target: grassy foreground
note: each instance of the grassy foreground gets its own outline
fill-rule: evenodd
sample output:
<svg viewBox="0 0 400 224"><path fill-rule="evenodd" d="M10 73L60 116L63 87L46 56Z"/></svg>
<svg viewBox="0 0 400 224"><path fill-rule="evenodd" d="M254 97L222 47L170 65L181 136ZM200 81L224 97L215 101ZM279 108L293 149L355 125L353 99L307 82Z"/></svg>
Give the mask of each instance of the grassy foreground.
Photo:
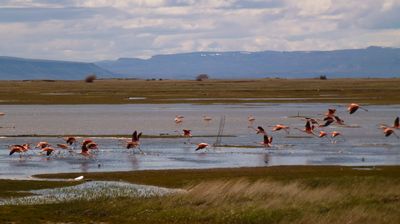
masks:
<svg viewBox="0 0 400 224"><path fill-rule="evenodd" d="M98 180L122 180L135 183L150 184L159 186L184 188L188 190L187 194L176 195L136 200L131 198L101 199L94 201L78 201L49 205L23 206L0 206L0 223L33 223L37 222L94 223L100 222L109 223L400 223L400 166L394 166L378 167L371 170L357 170L350 167L324 166L281 166L283 167L191 170L138 171L105 173L88 173L84 174L86 178ZM82 174L52 174L39 176L49 178L70 178ZM4 188L4 179L0 183L0 191Z"/></svg>
<svg viewBox="0 0 400 224"><path fill-rule="evenodd" d="M270 79L248 80L218 80L196 81L172 80L155 81L137 80L98 80L93 83L86 83L82 81L0 81L0 104L122 104L145 103L200 103L204 104L215 103L273 102L277 103L288 102L309 102L344 103L353 102L377 104L400 104L400 77L390 79L336 79L330 80L308 79Z"/></svg>

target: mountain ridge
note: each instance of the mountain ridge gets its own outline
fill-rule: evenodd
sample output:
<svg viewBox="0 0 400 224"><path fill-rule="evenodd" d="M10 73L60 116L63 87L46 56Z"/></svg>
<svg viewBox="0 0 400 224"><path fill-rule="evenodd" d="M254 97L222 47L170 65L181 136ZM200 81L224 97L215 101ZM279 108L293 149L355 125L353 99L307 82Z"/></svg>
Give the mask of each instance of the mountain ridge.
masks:
<svg viewBox="0 0 400 224"><path fill-rule="evenodd" d="M116 60L109 60L94 62L82 62L39 59L30 59L6 56L0 56L0 80L46 79L69 80L78 80L83 79L90 74L95 74L100 78L128 78L149 79L153 78L172 79L193 79L199 74L208 74L211 78L226 79L265 78L269 77L290 78L307 78L325 75L329 78L354 77L400 77L400 48L382 47L371 46L363 49L347 49L328 51L262 51L256 52L238 51L216 52L210 51L155 55L148 59L134 58L120 58Z"/></svg>

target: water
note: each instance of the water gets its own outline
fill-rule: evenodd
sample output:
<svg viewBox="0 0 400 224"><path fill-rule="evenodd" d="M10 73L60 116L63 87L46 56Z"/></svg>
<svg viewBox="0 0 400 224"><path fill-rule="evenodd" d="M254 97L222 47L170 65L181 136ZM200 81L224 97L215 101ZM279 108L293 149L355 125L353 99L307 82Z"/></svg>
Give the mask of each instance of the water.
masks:
<svg viewBox="0 0 400 224"><path fill-rule="evenodd" d="M262 125L274 139L272 148L260 148L223 147L195 153L195 143L206 142L211 144L217 139L213 137L203 138L192 138L191 144L185 144L186 139L145 138L141 140L141 148L146 154L142 154L124 149L124 140L113 138L92 138L99 144L100 148L95 157L88 159L76 154L71 155L60 150L49 158L38 155L38 151L30 150L29 155L20 159L18 155L9 156L7 146L12 144L35 143L42 141L47 141L54 145L63 142L62 138L14 137L0 138L0 178L29 178L32 174L70 172L88 172L157 169L198 168L265 166L288 165L400 165L400 140L393 136L385 138L378 125L382 123L392 124L395 117L400 115L400 105L380 106L367 106L370 112L358 111L350 116L343 105L335 104L245 104L231 105L227 104L205 105L175 104L156 105L151 105L2 105L0 111L7 114L0 118L0 136L9 135L52 135L83 134L94 135L129 134L136 129L150 135L168 134L175 135L177 130L191 129L194 135L215 135L218 131L219 119L222 115L226 115L225 135L236 136L222 138L222 144L240 146L257 146L263 136L255 134L254 130L248 128L247 116L251 114L256 118L254 126ZM325 139L309 138L303 133L292 127L304 129L304 121L298 118L290 117L298 114L319 117L330 107L335 107L339 116L349 125L360 126L360 128L350 128L331 126L323 129L329 132L336 130L342 132L344 138L339 137L336 145ZM271 132L269 125L274 125L280 123L292 126L289 136L283 132ZM178 126L173 122L177 114L185 116L183 124ZM211 122L205 123L202 118L203 114L214 118Z"/></svg>

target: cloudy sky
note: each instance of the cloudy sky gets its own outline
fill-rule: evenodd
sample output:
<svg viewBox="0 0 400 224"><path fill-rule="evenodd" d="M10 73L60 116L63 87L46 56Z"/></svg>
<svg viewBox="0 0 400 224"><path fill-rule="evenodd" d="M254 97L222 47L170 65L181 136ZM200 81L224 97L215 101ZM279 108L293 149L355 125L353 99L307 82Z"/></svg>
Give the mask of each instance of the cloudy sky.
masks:
<svg viewBox="0 0 400 224"><path fill-rule="evenodd" d="M327 50L349 48L362 48L373 45L377 46L400 47L400 0L219 0L69 0L0 0L0 55L34 58L88 61L111 59L122 57L135 57L146 58L156 54L165 54L198 51L251 51L274 50L284 51L301 50Z"/></svg>

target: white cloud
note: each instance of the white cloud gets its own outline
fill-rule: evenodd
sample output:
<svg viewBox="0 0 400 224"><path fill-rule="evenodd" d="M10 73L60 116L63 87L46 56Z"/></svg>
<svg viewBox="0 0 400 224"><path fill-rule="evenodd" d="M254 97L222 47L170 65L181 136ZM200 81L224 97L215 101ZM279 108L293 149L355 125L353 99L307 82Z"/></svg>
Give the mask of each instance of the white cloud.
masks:
<svg viewBox="0 0 400 224"><path fill-rule="evenodd" d="M45 0L5 0L0 3L0 35L4 44L0 46L1 55L40 58L91 61L124 57L148 57L152 55L196 51L251 51L274 50L324 50L365 47L372 45L400 47L399 33L400 29L400 0L281 0L198 0L63 0L59 1Z"/></svg>

